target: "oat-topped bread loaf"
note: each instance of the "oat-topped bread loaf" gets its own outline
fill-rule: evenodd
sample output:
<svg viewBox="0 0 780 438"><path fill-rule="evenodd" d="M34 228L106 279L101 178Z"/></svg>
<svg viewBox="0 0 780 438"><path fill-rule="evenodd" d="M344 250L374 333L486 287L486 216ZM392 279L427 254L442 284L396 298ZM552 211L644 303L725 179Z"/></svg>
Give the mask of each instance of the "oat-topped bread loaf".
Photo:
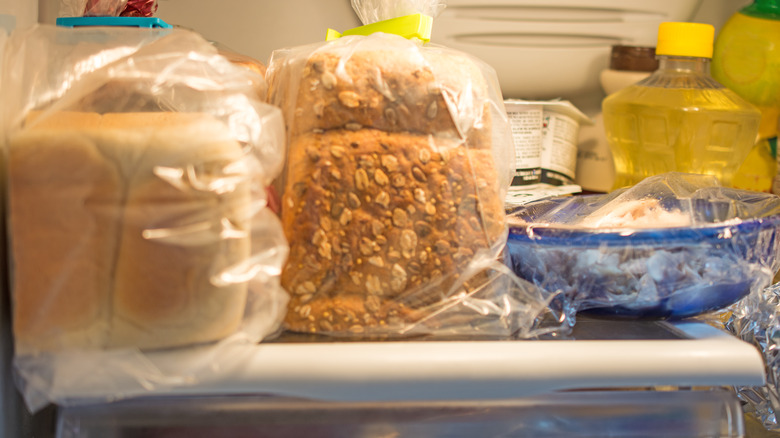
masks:
<svg viewBox="0 0 780 438"><path fill-rule="evenodd" d="M459 53L440 48L428 48L424 51L407 50L406 43L391 40L380 48L367 47L357 51L347 45L337 45L313 52L304 65L295 65L284 73L288 76L279 83L271 81L272 93L290 93L285 97L271 96L279 102L283 99L291 99L285 104L290 112L287 122L293 136L319 129L341 129L356 130L367 128L396 132L411 132L463 139L480 134L485 135L491 132L487 86L481 72L471 58ZM470 147L490 147L490 141L479 137Z"/></svg>
<svg viewBox="0 0 780 438"><path fill-rule="evenodd" d="M462 148L450 140L439 139L435 144L426 136L408 133L389 133L372 129L355 131L335 130L296 137L292 143L287 187L283 199L283 224L291 244L290 257L281 281L293 295L287 320L291 328L308 331L358 330L362 327L406 322L423 316L415 312L442 299L461 271L480 249L487 249L503 232L503 209L495 186L497 179L490 150Z"/></svg>
<svg viewBox="0 0 780 438"><path fill-rule="evenodd" d="M64 112L33 121L10 138L8 152L9 224L13 265L13 321L18 351L124 347L155 348L186 345L219 339L235 332L243 317L247 291L246 283L215 284L213 277L250 256L249 211L251 204L247 170L233 164L241 160L242 149L223 123L206 114L162 113L126 113L108 114Z"/></svg>
<svg viewBox="0 0 780 438"><path fill-rule="evenodd" d="M500 172L495 165L496 150L506 146L494 144L490 87L475 59L441 47L424 47L394 35L376 34L369 37L344 38L322 46L275 52L269 67L271 101L283 109L288 127L289 149L282 201L282 220L291 253L282 275L282 284L292 295L285 324L289 330L331 334L370 333L395 334L422 320L460 290L458 286L475 259L493 257L505 231Z"/></svg>

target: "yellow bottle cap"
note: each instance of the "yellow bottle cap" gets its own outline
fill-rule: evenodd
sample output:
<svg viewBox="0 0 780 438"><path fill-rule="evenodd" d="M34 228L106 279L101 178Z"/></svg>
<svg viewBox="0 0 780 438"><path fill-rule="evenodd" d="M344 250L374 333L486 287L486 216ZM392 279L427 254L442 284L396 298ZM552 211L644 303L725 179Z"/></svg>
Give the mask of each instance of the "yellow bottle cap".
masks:
<svg viewBox="0 0 780 438"><path fill-rule="evenodd" d="M378 32L396 34L409 39L414 38L420 39L424 42L429 42L431 34L433 19L429 15L419 14L414 14L381 21L351 29L340 33L332 29L328 29L326 39L328 41L349 35L369 35Z"/></svg>
<svg viewBox="0 0 780 438"><path fill-rule="evenodd" d="M715 31L712 25L700 23L678 22L664 22L659 25L658 34L658 39L656 49L656 55L664 55L694 57L712 58L714 37Z"/></svg>

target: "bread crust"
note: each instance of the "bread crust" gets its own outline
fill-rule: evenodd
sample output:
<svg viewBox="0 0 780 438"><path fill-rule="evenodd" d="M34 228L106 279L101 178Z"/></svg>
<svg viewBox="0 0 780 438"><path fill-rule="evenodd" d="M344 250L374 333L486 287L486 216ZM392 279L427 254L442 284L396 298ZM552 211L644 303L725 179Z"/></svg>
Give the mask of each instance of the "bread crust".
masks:
<svg viewBox="0 0 780 438"><path fill-rule="evenodd" d="M365 129L358 132L338 130L299 136L292 142L288 182L283 198L282 221L290 246L290 257L282 276L282 285L293 295L286 322L293 331L356 331L355 324L365 328L412 322L419 317L418 310L442 299L475 254L490 247L503 232L503 217L490 150L466 149L456 142L443 140L433 141L427 136ZM339 318L339 307L347 311Z"/></svg>
<svg viewBox="0 0 780 438"><path fill-rule="evenodd" d="M240 160L242 149L220 122L203 114L150 113L92 114L64 113L31 118L28 126L12 138L9 145L9 219L13 265L14 332L21 351L124 347L163 348L217 340L235 331L241 322L246 295L246 284L215 285L211 278L222 270L249 257L248 210L251 202L247 174L224 175L225 165ZM239 232L223 238L225 225ZM225 181L233 181L233 186L218 185Z"/></svg>
<svg viewBox="0 0 780 438"><path fill-rule="evenodd" d="M18 346L22 348L39 343L49 344L54 336L59 336L64 344L106 344L108 337L108 316L111 298L102 292L111 288L114 239L118 231L118 211L121 178L117 170L106 163L92 139L76 132L64 133L54 136L36 132L12 142L9 152L9 218L12 259L13 322Z"/></svg>

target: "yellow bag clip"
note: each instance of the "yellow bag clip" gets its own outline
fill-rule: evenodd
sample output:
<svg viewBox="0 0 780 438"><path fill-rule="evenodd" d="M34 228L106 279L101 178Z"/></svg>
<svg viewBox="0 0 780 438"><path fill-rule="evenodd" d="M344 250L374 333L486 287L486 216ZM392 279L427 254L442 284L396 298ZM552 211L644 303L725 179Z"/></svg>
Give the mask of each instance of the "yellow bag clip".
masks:
<svg viewBox="0 0 780 438"><path fill-rule="evenodd" d="M389 19L347 30L342 33L332 29L327 29L326 40L329 41L345 36L352 35L370 35L377 32L396 34L408 39L416 38L426 43L430 41L433 18L427 15L418 13L410 15Z"/></svg>

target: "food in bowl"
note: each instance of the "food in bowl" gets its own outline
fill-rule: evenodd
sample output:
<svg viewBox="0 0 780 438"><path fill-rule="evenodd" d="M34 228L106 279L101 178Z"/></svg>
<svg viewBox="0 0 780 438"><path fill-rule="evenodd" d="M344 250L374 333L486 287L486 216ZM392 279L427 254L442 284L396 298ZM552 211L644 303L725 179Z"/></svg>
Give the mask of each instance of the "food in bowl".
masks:
<svg viewBox="0 0 780 438"><path fill-rule="evenodd" d="M563 291L569 302L579 312L620 317L682 318L724 308L744 297L752 290L767 286L778 269L778 228L780 224L780 198L774 195L721 187L706 179L699 180L683 173L649 179L631 189L611 194L553 198L528 204L510 213L508 220L510 229L507 245L507 262L519 276L549 291Z"/></svg>

